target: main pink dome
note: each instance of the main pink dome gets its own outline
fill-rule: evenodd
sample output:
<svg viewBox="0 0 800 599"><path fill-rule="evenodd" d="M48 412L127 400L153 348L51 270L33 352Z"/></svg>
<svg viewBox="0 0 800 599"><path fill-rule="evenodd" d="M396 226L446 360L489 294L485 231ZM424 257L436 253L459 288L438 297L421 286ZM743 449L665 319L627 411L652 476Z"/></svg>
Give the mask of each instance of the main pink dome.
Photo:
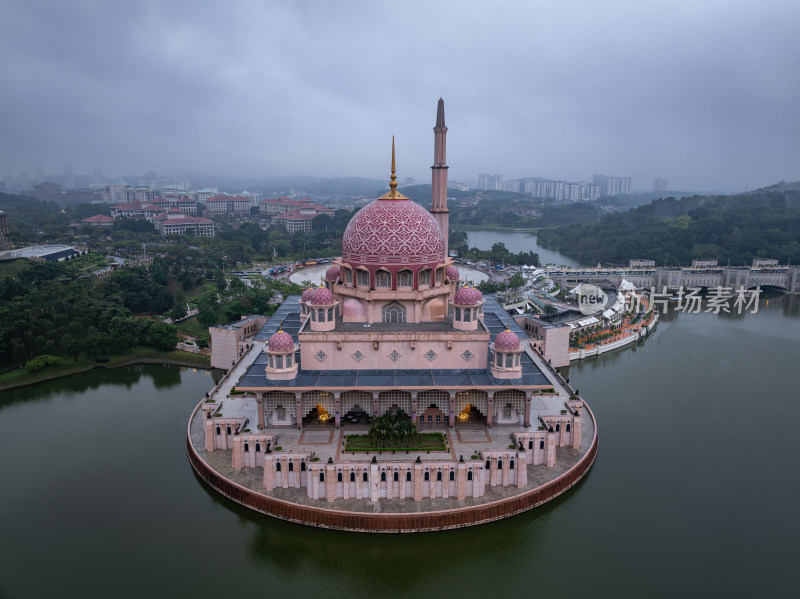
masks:
<svg viewBox="0 0 800 599"><path fill-rule="evenodd" d="M482 294L478 289L466 287L462 287L455 291L453 302L460 305L474 305L482 302Z"/></svg>
<svg viewBox="0 0 800 599"><path fill-rule="evenodd" d="M310 293L306 301L312 305L330 305L335 303L336 299L333 293L328 288L316 288Z"/></svg>
<svg viewBox="0 0 800 599"><path fill-rule="evenodd" d="M433 216L424 208L410 199L401 196L395 199L379 198L358 211L347 226L343 236L342 257L344 261L352 264L372 266L412 265L432 265L443 262L445 258L444 239L441 229Z"/></svg>
<svg viewBox="0 0 800 599"><path fill-rule="evenodd" d="M268 341L269 351L281 352L294 350L294 343L291 335L281 330L279 330L271 336Z"/></svg>
<svg viewBox="0 0 800 599"><path fill-rule="evenodd" d="M509 330L505 330L497 335L495 339L495 349L501 351L515 351L519 349L520 343L520 339L516 334Z"/></svg>

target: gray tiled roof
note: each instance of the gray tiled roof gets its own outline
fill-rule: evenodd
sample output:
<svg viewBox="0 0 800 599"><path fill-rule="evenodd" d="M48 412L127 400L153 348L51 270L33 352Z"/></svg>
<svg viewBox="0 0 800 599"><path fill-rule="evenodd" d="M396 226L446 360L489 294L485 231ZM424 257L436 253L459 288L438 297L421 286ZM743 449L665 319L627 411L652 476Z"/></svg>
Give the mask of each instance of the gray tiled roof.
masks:
<svg viewBox="0 0 800 599"><path fill-rule="evenodd" d="M300 363L300 371L295 379L269 381L265 374L266 354L260 354L236 386L240 388L292 388L343 389L347 388L384 387L391 389L402 387L414 387L437 388L548 385L548 380L524 351L521 356L522 376L517 379L498 380L491 375L488 362L483 368L465 369L386 369L321 370L307 369ZM297 332L301 326L299 296L294 295L288 297L259 332L255 336L256 341L266 341L280 327L297 341ZM484 297L484 322L491 335L491 340L507 327L524 340L528 339L526 333L505 311L493 297ZM295 358L299 361L300 355L298 351Z"/></svg>

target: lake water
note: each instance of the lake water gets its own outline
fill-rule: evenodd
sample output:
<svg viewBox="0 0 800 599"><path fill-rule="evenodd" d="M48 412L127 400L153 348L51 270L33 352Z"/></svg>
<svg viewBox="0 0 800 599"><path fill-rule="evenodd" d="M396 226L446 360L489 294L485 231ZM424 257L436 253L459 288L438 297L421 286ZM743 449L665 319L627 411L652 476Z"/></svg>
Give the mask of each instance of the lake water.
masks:
<svg viewBox="0 0 800 599"><path fill-rule="evenodd" d="M530 233L484 230L480 231L467 231L467 244L470 248L475 247L481 250L489 250L496 242L503 242L511 253L535 251L539 254L540 264L551 264L559 266L579 266L577 261L555 251L544 248L538 245L536 235Z"/></svg>
<svg viewBox="0 0 800 599"><path fill-rule="evenodd" d="M464 530L409 536L375 536L319 530L281 522L249 512L216 495L195 477L184 454L186 424L190 411L213 383L209 372L155 365L94 372L3 393L0 399L0 532L0 595L4 597L79 597L206 596L237 592L274 597L484 597L498 594L622 597L794 597L800 485L797 442L799 417L797 356L800 333L800 299L778 296L762 302L758 315L733 316L667 314L653 336L640 346L572 365L568 375L597 415L600 440L598 459L589 475L573 490L548 505L504 521Z"/></svg>

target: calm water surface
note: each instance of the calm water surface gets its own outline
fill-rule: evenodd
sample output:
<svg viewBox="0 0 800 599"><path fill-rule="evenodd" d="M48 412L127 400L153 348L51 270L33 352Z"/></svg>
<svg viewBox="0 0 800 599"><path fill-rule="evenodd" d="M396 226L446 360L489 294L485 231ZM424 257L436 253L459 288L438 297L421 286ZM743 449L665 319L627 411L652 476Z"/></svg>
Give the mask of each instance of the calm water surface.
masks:
<svg viewBox="0 0 800 599"><path fill-rule="evenodd" d="M746 317L673 314L662 320L655 335L640 346L571 366L569 376L589 402L599 422L600 450L594 468L577 488L546 506L508 520L462 531L408 536L371 536L311 529L251 514L210 491L192 474L184 447L187 415L213 382L208 372L164 366L138 366L120 370L94 372L1 394L0 403L0 535L0 597L78 597L207 596L230 591L274 597L485 597L504 592L514 597L558 592L559 596L631 596L796 597L800 592L794 569L797 559L797 500L800 493L797 435L800 412L797 359L800 330L800 298L778 297Z"/></svg>
<svg viewBox="0 0 800 599"><path fill-rule="evenodd" d="M467 231L467 244L469 248L476 247L481 250L488 250L498 241L505 243L508 250L513 253L536 251L539 255L540 263L547 264L574 266L580 265L577 261L558 252L544 248L538 245L537 238L534 234L518 232L506 232L498 233L498 231L484 230L486 231Z"/></svg>

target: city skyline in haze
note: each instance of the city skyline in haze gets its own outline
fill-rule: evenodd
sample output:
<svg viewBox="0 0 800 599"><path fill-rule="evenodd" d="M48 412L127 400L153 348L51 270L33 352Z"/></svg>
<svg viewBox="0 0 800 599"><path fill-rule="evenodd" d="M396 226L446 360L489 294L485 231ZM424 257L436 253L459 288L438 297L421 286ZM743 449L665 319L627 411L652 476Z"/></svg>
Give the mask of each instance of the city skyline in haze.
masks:
<svg viewBox="0 0 800 599"><path fill-rule="evenodd" d="M251 2L225 6L202 2L58 3L11 0L0 7L0 53L13 59L0 63L4 91L0 106L0 174L60 172L67 161L77 175L98 168L109 177L154 171L173 177L265 179L290 176L388 178L392 134L396 136L398 178L429 182L437 99L444 98L448 122L450 180L476 180L479 173L502 173L505 179L540 177L573 181L591 180L593 173L633 177L633 189L651 189L655 178L668 179L671 189L742 191L800 177L800 116L795 105L800 93L800 42L794 32L800 6L788 1L722 3L613 1L600 5L580 1L551 6L465 2L408 2L398 7L369 2L317 3Z"/></svg>

